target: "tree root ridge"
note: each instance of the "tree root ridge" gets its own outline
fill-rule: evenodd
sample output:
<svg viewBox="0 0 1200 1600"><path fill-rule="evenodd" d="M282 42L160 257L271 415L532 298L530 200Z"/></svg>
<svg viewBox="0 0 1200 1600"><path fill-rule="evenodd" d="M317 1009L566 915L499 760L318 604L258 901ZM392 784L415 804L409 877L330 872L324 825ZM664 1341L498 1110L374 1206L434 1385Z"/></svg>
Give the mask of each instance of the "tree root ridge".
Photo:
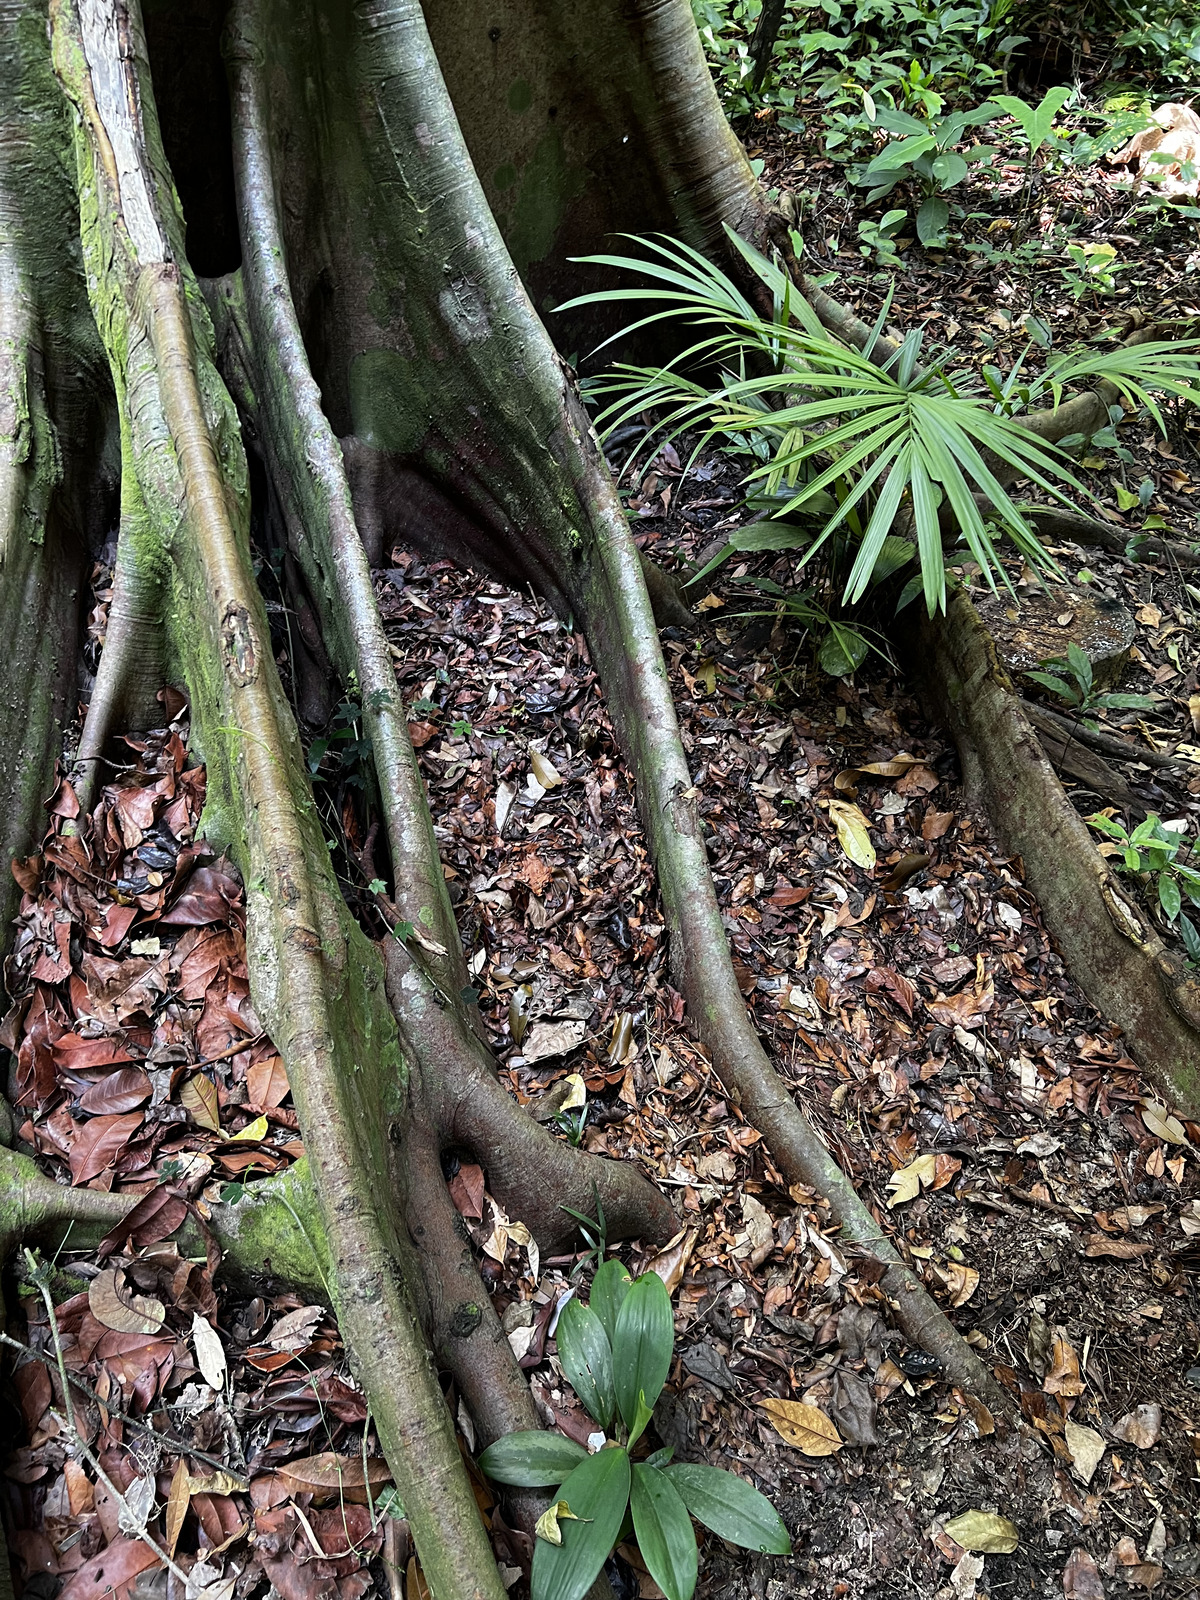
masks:
<svg viewBox="0 0 1200 1600"><path fill-rule="evenodd" d="M964 593L951 594L944 618L922 619L912 657L924 695L959 742L968 792L986 809L1006 850L1023 859L1027 881L1072 972L1089 999L1125 1030L1129 1049L1163 1093L1186 1115L1200 1115L1200 985L1114 878L1046 758L981 619Z"/></svg>

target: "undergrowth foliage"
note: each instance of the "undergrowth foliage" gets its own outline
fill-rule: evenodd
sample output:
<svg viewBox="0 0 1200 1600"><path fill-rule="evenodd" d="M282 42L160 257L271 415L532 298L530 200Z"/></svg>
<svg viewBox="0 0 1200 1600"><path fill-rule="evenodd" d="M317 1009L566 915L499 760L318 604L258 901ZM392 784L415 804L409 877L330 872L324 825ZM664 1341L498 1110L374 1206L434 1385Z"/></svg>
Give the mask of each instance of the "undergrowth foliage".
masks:
<svg viewBox="0 0 1200 1600"><path fill-rule="evenodd" d="M954 560L973 559L992 589L1009 583L996 543L1006 536L1035 570L1056 568L1026 516L1010 500L996 473L1002 466L1059 502L1070 503L1067 491L1090 497L1064 450L1043 440L1022 423L1019 415L1045 399L1057 406L1067 386L1107 381L1166 430L1155 394L1195 399L1200 341L1154 342L1111 350L1051 355L1039 375L1024 371L1032 340L1008 376L968 369L954 347L925 348L923 329L911 332L896 349L885 337L890 294L862 351L851 347L828 332L784 270L730 231L729 238L773 297L773 315L761 315L727 275L686 245L661 237L640 239L640 257L604 255L589 260L640 275L641 285L573 301L573 306L615 298L650 307L624 334L666 321L681 321L699 336L667 366L649 367L622 362L587 386L590 399L603 405L597 423L606 435L653 411L655 439L696 435L692 460L716 439L754 461L743 482L751 493L767 496L775 517L802 519L780 530L774 548L802 549L801 568L832 542L845 575L842 604L860 603L884 563L890 573L897 565L896 537L908 544L903 567L915 562L919 574L904 588L901 604L923 593L930 614L946 606L946 542Z"/></svg>
<svg viewBox="0 0 1200 1600"><path fill-rule="evenodd" d="M480 1456L479 1465L494 1481L521 1487L557 1488L555 1503L537 1522L530 1600L582 1600L614 1547L632 1532L651 1575L668 1600L690 1600L697 1580L698 1555L692 1517L727 1541L764 1553L788 1554L791 1543L782 1519L762 1494L731 1472L703 1465L671 1464L672 1449L661 1449L638 1461L630 1455L646 1429L670 1370L674 1344L674 1319L664 1281L652 1270L634 1280L618 1259L602 1265L594 1278L589 1305L574 1297L562 1307L557 1326L558 1353L567 1378L602 1435L613 1433L594 1454L562 1435L536 1430L514 1433L497 1441Z"/></svg>

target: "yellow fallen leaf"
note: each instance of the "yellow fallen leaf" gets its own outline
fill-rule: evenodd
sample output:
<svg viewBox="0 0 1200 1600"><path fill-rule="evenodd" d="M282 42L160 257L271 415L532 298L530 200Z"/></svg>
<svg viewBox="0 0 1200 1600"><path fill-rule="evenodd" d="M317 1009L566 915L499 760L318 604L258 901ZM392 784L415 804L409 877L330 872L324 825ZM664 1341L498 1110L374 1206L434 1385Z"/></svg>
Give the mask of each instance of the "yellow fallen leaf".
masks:
<svg viewBox="0 0 1200 1600"><path fill-rule="evenodd" d="M944 1532L965 1550L978 1553L1010 1554L1019 1547L1019 1530L1010 1520L996 1513L972 1509L966 1511L945 1525Z"/></svg>
<svg viewBox="0 0 1200 1600"><path fill-rule="evenodd" d="M565 1083L570 1086L569 1092L559 1107L559 1112L585 1107L587 1101L586 1088L582 1076L576 1073L566 1076Z"/></svg>
<svg viewBox="0 0 1200 1600"><path fill-rule="evenodd" d="M830 1456L842 1447L843 1442L833 1422L817 1407L804 1403L772 1398L759 1402L777 1433L790 1445L813 1457Z"/></svg>
<svg viewBox="0 0 1200 1600"><path fill-rule="evenodd" d="M562 1533L559 1524L560 1520L574 1520L589 1521L593 1519L579 1519L570 1509L567 1501L559 1500L538 1518L535 1527L535 1535L551 1544L561 1546L562 1542Z"/></svg>
<svg viewBox="0 0 1200 1600"><path fill-rule="evenodd" d="M232 1135L232 1141L259 1142L266 1136L268 1129L268 1121L265 1115L260 1115L240 1131Z"/></svg>
<svg viewBox="0 0 1200 1600"><path fill-rule="evenodd" d="M889 1210L916 1197L922 1187L928 1187L934 1182L936 1175L936 1154L930 1153L919 1157L909 1165L894 1172L887 1183L891 1194L888 1203Z"/></svg>
<svg viewBox="0 0 1200 1600"><path fill-rule="evenodd" d="M867 819L857 806L838 799L831 799L828 803L829 814L835 825L839 842L844 852L853 863L866 870L872 870L876 863L876 852L870 840Z"/></svg>

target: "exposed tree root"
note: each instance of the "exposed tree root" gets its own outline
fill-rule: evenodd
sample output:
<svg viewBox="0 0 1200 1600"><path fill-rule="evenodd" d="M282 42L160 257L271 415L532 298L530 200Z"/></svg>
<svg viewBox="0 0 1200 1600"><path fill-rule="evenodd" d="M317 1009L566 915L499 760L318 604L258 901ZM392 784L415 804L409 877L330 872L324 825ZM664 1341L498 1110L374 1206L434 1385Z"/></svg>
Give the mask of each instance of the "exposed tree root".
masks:
<svg viewBox="0 0 1200 1600"><path fill-rule="evenodd" d="M207 1227L221 1247L223 1274L237 1286L261 1285L266 1280L288 1285L329 1303L328 1264L320 1219L305 1162L300 1162L278 1175L252 1185L238 1206L214 1205ZM128 1214L139 1196L63 1186L46 1177L29 1157L0 1148L0 1260L6 1260L19 1244L37 1245L50 1254L91 1249ZM204 1235L193 1217L174 1235L183 1253L204 1255Z"/></svg>
<svg viewBox="0 0 1200 1600"><path fill-rule="evenodd" d="M1139 538L1141 552L1145 557L1164 560L1185 572L1200 570L1200 553L1179 541L1140 536L1136 528L1125 528L1063 508L1051 507L1026 507L1023 513L1044 539L1058 539L1101 548L1123 557L1132 538Z"/></svg>
<svg viewBox="0 0 1200 1600"><path fill-rule="evenodd" d="M0 697L0 954L7 948L19 891L7 868L11 857L29 853L45 795L50 791L63 728L74 714L77 660L90 551L100 547L115 504L117 479L115 437L108 429L111 399L103 353L88 307L75 238L76 200L62 161L66 112L53 81L45 43L45 15L21 0L0 0L0 623L4 668Z"/></svg>
<svg viewBox="0 0 1200 1600"><path fill-rule="evenodd" d="M944 618L922 620L913 660L924 694L958 739L969 794L986 809L1005 848L1023 858L1027 880L1076 980L1095 1005L1125 1030L1129 1049L1171 1103L1193 1117L1200 1111L1200 987L1180 957L1166 947L1146 917L1111 874L1047 760L981 619L964 593L953 592Z"/></svg>
<svg viewBox="0 0 1200 1600"><path fill-rule="evenodd" d="M1199 774L1196 765L1105 731L1089 728L1081 722L1073 720L1049 707L1022 701L1023 707L1031 721L1039 722L1074 740L1099 752L1125 762L1136 762L1172 773L1181 778L1192 778Z"/></svg>
<svg viewBox="0 0 1200 1600"><path fill-rule="evenodd" d="M153 724L156 707L155 697L163 682L164 661L160 622L162 593L150 563L139 560L132 547L134 538L126 524L119 535L106 638L75 759L73 782L81 812L90 812L99 780L104 750L114 732L122 728L137 730Z"/></svg>

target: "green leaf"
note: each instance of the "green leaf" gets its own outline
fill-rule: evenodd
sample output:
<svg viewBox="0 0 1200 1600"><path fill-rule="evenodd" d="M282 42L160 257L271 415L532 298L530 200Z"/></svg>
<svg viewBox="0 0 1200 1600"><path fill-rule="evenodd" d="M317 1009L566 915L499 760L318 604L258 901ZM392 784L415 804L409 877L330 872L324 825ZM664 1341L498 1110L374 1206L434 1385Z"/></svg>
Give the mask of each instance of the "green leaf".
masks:
<svg viewBox="0 0 1200 1600"><path fill-rule="evenodd" d="M1070 668L1085 696L1090 693L1093 681L1092 665L1087 655L1075 641L1071 641L1067 648L1067 660Z"/></svg>
<svg viewBox="0 0 1200 1600"><path fill-rule="evenodd" d="M969 170L967 161L955 151L944 151L932 161L933 174L943 191L954 186L967 176Z"/></svg>
<svg viewBox="0 0 1200 1600"><path fill-rule="evenodd" d="M889 143L882 152L870 162L863 175L864 181L873 181L873 175L877 173L890 174L909 164L920 156L936 149L936 141L932 135L922 134L903 137Z"/></svg>
<svg viewBox="0 0 1200 1600"><path fill-rule="evenodd" d="M479 1456L478 1464L483 1472L495 1481L521 1487L556 1487L588 1457L584 1447L558 1433L541 1430L532 1430L513 1433L498 1439Z"/></svg>
<svg viewBox="0 0 1200 1600"><path fill-rule="evenodd" d="M1181 910L1181 894L1178 882L1168 873L1164 872L1158 878L1158 895L1160 904L1169 922L1174 922Z"/></svg>
<svg viewBox="0 0 1200 1600"><path fill-rule="evenodd" d="M691 1600L697 1579L698 1559L696 1539L688 1511L676 1489L660 1469L639 1464L633 1467L630 1501L638 1548L649 1572L668 1600Z"/></svg>
<svg viewBox="0 0 1200 1600"><path fill-rule="evenodd" d="M614 1547L628 1503L631 1479L629 1458L624 1448L604 1448L578 1465L561 1485L558 1498L566 1500L574 1517L589 1520L565 1521L561 1524L563 1543L557 1547L541 1539L535 1540L531 1580L531 1600L582 1600Z"/></svg>
<svg viewBox="0 0 1200 1600"><path fill-rule="evenodd" d="M853 673L867 656L869 649L868 641L855 629L842 625L830 628L822 642L818 654L818 662L822 669L832 677L845 677Z"/></svg>
<svg viewBox="0 0 1200 1600"><path fill-rule="evenodd" d="M617 1316L632 1285L633 1280L628 1268L615 1258L604 1263L595 1274L590 1295L590 1306L600 1320L611 1346L615 1343Z"/></svg>
<svg viewBox="0 0 1200 1600"><path fill-rule="evenodd" d="M652 1419L653 1413L652 1408L647 1404L644 1390L640 1390L637 1399L635 1416L629 1426L627 1444L630 1449L638 1440Z"/></svg>
<svg viewBox="0 0 1200 1600"><path fill-rule="evenodd" d="M794 523L780 519L762 521L750 524L732 534L724 547L687 581L684 587L689 587L705 577L736 552L754 552L800 548L812 542L814 535L812 531Z"/></svg>
<svg viewBox="0 0 1200 1600"><path fill-rule="evenodd" d="M1074 705L1078 703L1079 698L1078 691L1070 686L1062 679L1054 675L1034 670L1030 670L1023 675L1057 695L1069 704Z"/></svg>
<svg viewBox="0 0 1200 1600"><path fill-rule="evenodd" d="M662 1389L669 1371L674 1342L673 1315L669 1296L662 1279L653 1271L641 1276L632 1284L617 1315L613 1345L613 1365L617 1400L626 1425L632 1428L638 1416L640 1396L644 1395L645 1405L652 1409Z"/></svg>
<svg viewBox="0 0 1200 1600"><path fill-rule="evenodd" d="M940 196L934 195L926 198L919 209L916 219L916 229L919 240L925 247L942 248L946 243L946 230L950 216L948 203Z"/></svg>
<svg viewBox="0 0 1200 1600"><path fill-rule="evenodd" d="M607 1430L612 1420L614 1397L612 1354L609 1338L599 1317L593 1309L573 1297L562 1309L556 1329L559 1357L567 1377L586 1410L603 1429Z"/></svg>
<svg viewBox="0 0 1200 1600"><path fill-rule="evenodd" d="M749 1549L780 1555L788 1554L792 1548L785 1523L767 1498L734 1473L708 1466L680 1463L663 1468L691 1514L705 1526L727 1541Z"/></svg>
<svg viewBox="0 0 1200 1600"><path fill-rule="evenodd" d="M1194 962L1200 962L1200 935L1195 926L1186 915L1182 914L1178 918L1177 930L1180 934L1189 959Z"/></svg>

